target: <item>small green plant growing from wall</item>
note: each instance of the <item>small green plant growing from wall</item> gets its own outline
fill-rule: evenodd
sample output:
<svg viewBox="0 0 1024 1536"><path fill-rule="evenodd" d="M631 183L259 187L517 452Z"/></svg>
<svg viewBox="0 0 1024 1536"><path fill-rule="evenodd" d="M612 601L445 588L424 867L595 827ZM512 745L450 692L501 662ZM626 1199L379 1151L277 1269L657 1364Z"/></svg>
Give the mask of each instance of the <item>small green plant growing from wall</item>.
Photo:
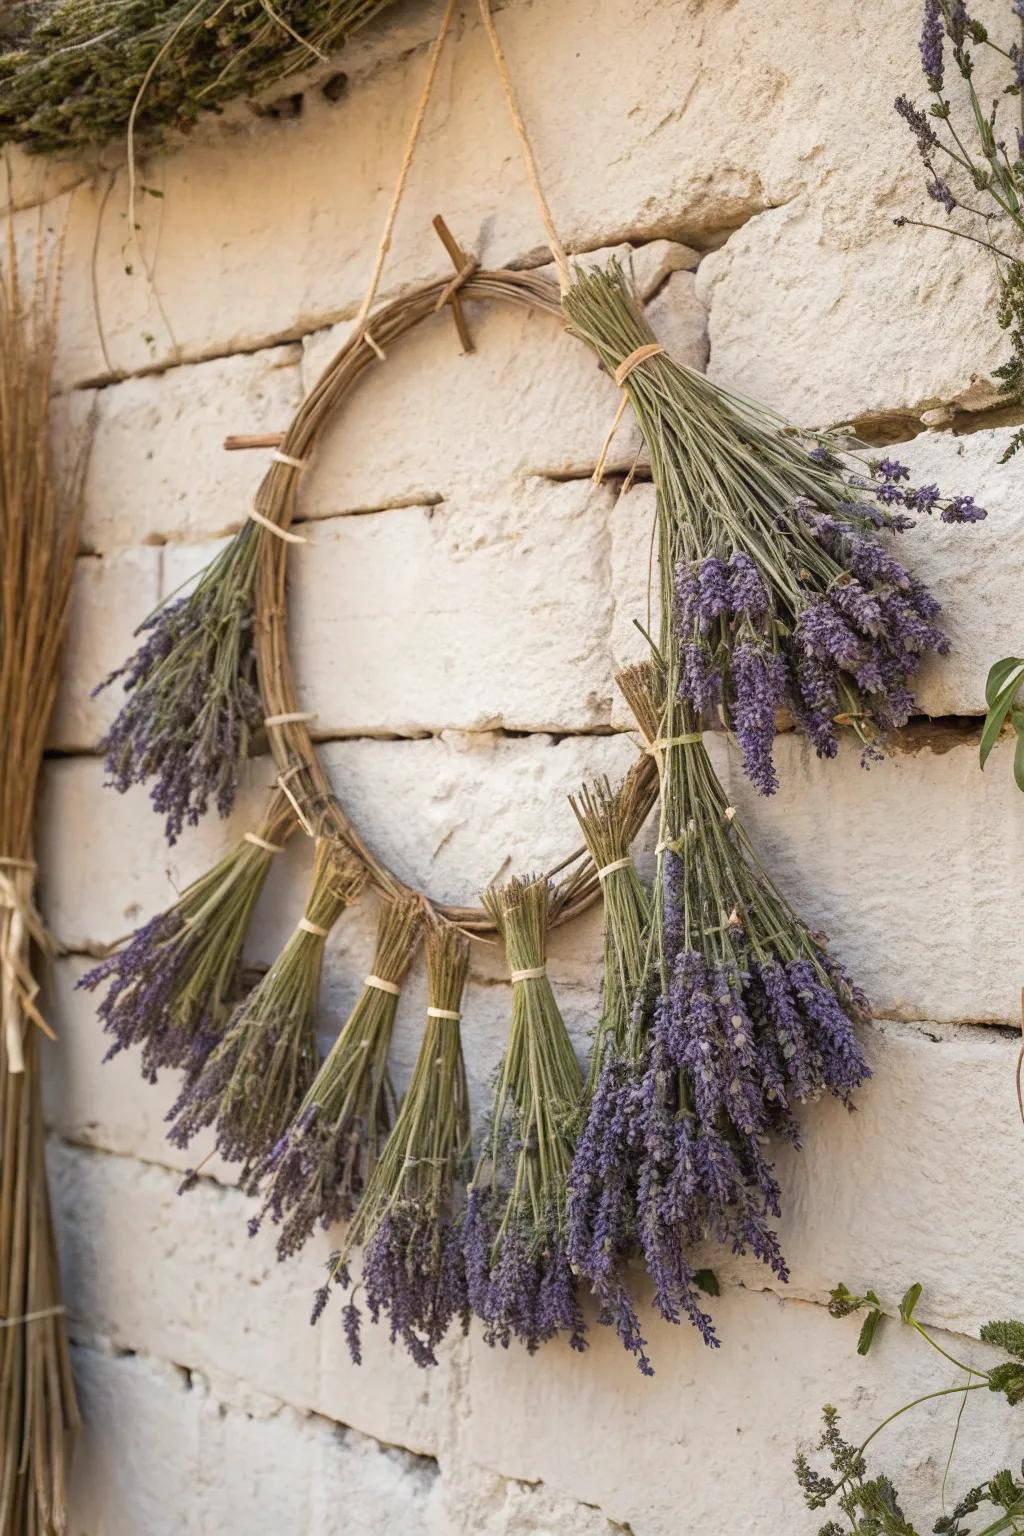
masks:
<svg viewBox="0 0 1024 1536"><path fill-rule="evenodd" d="M985 1390L1002 1395L1012 1408L1024 1401L1024 1323L1017 1321L990 1322L981 1329L981 1340L1005 1351L1007 1358L988 1369L955 1359L914 1316L923 1288L917 1283L906 1292L899 1307L899 1318L945 1359L964 1373L964 1382L925 1393L890 1413L858 1446L844 1439L837 1410L829 1404L823 1408L823 1430L815 1450L828 1460L828 1472L819 1471L805 1452L799 1451L794 1462L796 1477L811 1510L833 1508L845 1517L842 1522L831 1519L819 1529L818 1536L922 1536L922 1531L908 1520L895 1485L885 1473L871 1473L864 1452L891 1422L925 1403L947 1396L961 1396L960 1410L938 1497L944 1511L930 1528L938 1536L994 1536L1024 1532L1024 1464L1019 1476L1007 1468L996 1471L989 1479L969 1489L953 1508L945 1512L945 1487L968 1394ZM857 1346L860 1355L869 1353L885 1314L877 1295L871 1290L856 1296L841 1283L831 1294L829 1310L834 1317L843 1318L863 1310L865 1315ZM970 1518L980 1514L981 1525Z"/></svg>

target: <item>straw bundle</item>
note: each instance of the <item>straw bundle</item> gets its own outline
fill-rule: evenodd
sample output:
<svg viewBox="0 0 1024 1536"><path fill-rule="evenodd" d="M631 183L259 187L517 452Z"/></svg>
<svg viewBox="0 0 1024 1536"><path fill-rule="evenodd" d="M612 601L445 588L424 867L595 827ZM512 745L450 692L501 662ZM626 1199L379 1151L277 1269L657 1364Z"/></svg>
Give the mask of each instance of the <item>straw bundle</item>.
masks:
<svg viewBox="0 0 1024 1536"><path fill-rule="evenodd" d="M51 1536L65 1530L67 1435L78 1423L44 1166L44 1130L41 1105L34 954L45 938L34 904L33 813L44 742L58 684L58 664L76 552L77 497L70 508L58 501L48 454L48 415L55 340L55 284L40 251L34 285L20 283L12 233L8 227L5 259L0 259L0 771L0 1533L4 1536Z"/></svg>
<svg viewBox="0 0 1024 1536"><path fill-rule="evenodd" d="M125 133L134 110L136 130L154 139L167 127L187 129L203 114L240 95L251 96L339 50L348 36L388 6L392 0L279 0L279 5L240 0L14 0L0 24L0 141L24 142L33 150L47 152L102 144Z"/></svg>

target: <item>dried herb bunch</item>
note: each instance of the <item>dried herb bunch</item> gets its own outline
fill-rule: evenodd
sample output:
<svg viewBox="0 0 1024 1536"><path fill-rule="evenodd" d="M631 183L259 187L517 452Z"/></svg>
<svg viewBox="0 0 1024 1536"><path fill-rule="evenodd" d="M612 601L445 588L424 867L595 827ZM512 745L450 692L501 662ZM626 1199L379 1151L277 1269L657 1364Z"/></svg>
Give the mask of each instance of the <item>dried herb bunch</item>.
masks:
<svg viewBox="0 0 1024 1536"><path fill-rule="evenodd" d="M172 1124L168 1135L173 1144L185 1149L197 1133L210 1126L215 1127L217 1151L227 1160L243 1163L239 1183L247 1193L255 1193L262 1164L297 1112L317 1073L316 1019L324 949L329 930L362 889L364 873L345 849L325 838L317 842L311 890L304 915L273 966L235 1011L199 1073L186 1082L168 1117Z"/></svg>
<svg viewBox="0 0 1024 1536"><path fill-rule="evenodd" d="M44 935L34 903L35 872L33 835L36 792L46 736L58 686L60 648L64 636L77 547L79 484L57 492L49 452L50 405L56 336L57 262L38 246L34 282L22 280L10 224L0 254L0 721L0 1083L0 1531L5 1536L58 1536L65 1530L68 1438L78 1423L44 1161L45 1137L41 1096L36 972Z"/></svg>
<svg viewBox="0 0 1024 1536"><path fill-rule="evenodd" d="M671 527L672 582L663 596L671 615L679 669L673 685L697 714L719 704L739 742L747 775L763 794L778 788L773 758L777 708L786 705L821 757L837 754L839 727L849 727L861 744L864 761L875 758L887 731L906 722L914 705L910 684L924 653L949 649L935 619L940 605L892 555L877 534L913 526L906 510L940 511L944 521L975 521L986 515L969 497L941 498L936 486L909 487L909 471L896 461L855 458L849 439L792 428L763 406L739 398L660 352L630 365L638 350L658 345L641 307L614 261L606 271L577 272L563 302L572 327L613 373L627 365L623 384L649 451L661 516Z"/></svg>
<svg viewBox="0 0 1024 1536"><path fill-rule="evenodd" d="M1007 5L1005 31L999 39L992 37L984 23L970 16L963 0L925 0L919 48L921 64L931 99L926 112L902 94L894 105L912 133L925 170L927 195L946 213L947 225L901 215L895 225L935 229L984 246L994 258L1000 281L1000 300L994 318L1008 336L1011 351L1007 362L995 370L1007 403L1024 404L1024 171L1024 7L1016 0ZM982 100L978 87L978 61L1001 70L1000 89ZM959 76L959 100L948 89L947 43L955 74ZM1003 456L1004 462L1024 444L1023 428L1014 434Z"/></svg>
<svg viewBox="0 0 1024 1536"><path fill-rule="evenodd" d="M512 1012L507 1049L499 1071L489 1135L468 1194L463 1237L469 1305L484 1324L487 1343L507 1346L514 1335L530 1350L563 1331L574 1349L585 1348L585 1326L565 1240L566 1189L582 1092L581 1073L546 972L546 941L553 896L546 879L516 879L485 893L484 903L505 942L512 983Z"/></svg>
<svg viewBox="0 0 1024 1536"><path fill-rule="evenodd" d="M276 1245L280 1260L298 1252L318 1223L325 1228L352 1216L393 1122L395 1103L387 1066L401 986L420 937L425 908L418 897L385 899L381 905L373 967L356 1004L292 1118L268 1144L256 1180L264 1190L264 1206L249 1228L255 1234L267 1213L282 1227Z"/></svg>
<svg viewBox="0 0 1024 1536"><path fill-rule="evenodd" d="M0 141L23 142L36 151L78 149L123 135L135 108L137 129L151 138L167 127L187 129L206 111L218 110L235 95L253 95L337 51L349 35L386 7L390 0L290 0L282 15L268 5L242 0L42 0L12 0L0 22Z"/></svg>
<svg viewBox="0 0 1024 1536"><path fill-rule="evenodd" d="M867 1005L835 961L775 888L721 789L690 707L673 699L660 666L653 662L626 669L618 680L659 767L662 793L649 986L635 998L628 1049L609 1058L595 1092L570 1179L570 1249L644 1372L650 1369L624 1271L632 1249L640 1250L653 1283L655 1307L668 1322L688 1316L710 1345L716 1342L686 1253L705 1237L726 1243L736 1252L751 1251L784 1280L787 1270L770 1220L779 1214L779 1189L766 1153L766 1138L775 1134L799 1141L793 1106L828 1090L847 1103L868 1071L852 1026Z"/></svg>
<svg viewBox="0 0 1024 1536"><path fill-rule="evenodd" d="M260 541L267 533L250 520L209 565L192 592L161 607L139 628L149 636L129 662L109 675L96 692L120 680L128 697L101 745L111 785L123 794L133 785L154 778L151 798L155 810L164 815L167 840L173 846L185 825L196 826L213 799L220 816L227 816L234 805L241 763L248 755L254 733L262 726L263 712L257 685L254 637L254 599Z"/></svg>
<svg viewBox="0 0 1024 1536"><path fill-rule="evenodd" d="M1014 1320L990 1322L981 1329L981 1341L1005 1351L1008 1358L991 1367L962 1362L936 1341L914 1314L923 1289L918 1283L907 1291L899 1306L899 1319L964 1375L962 1383L928 1392L893 1412L856 1447L842 1437L837 1409L827 1404L823 1410L824 1429L815 1449L828 1458L829 1472L819 1472L803 1450L794 1459L796 1476L809 1509L818 1510L833 1504L844 1514L844 1524L831 1520L821 1527L818 1536L918 1536L918 1528L906 1517L894 1484L885 1474L870 1477L864 1452L889 1423L927 1402L946 1397L959 1397L961 1405L937 1501L945 1505L945 1486L969 1394L983 1390L1003 1396L1012 1408L1024 1401L1024 1323ZM971 1489L930 1527L939 1536L1005 1536L1020 1529L1024 1518L1024 1466L1019 1477L1006 1468ZM832 1292L831 1314L840 1319L867 1307L868 1311L858 1342L858 1354L868 1353L884 1314L873 1290L857 1297L841 1285ZM987 1504L999 1513L982 1525L964 1523Z"/></svg>
<svg viewBox="0 0 1024 1536"><path fill-rule="evenodd" d="M637 998L643 989L647 971L650 919L650 901L629 851L636 830L639 789L637 775L629 775L614 793L607 778L585 787L570 802L601 883L604 907L604 964L601 1014L594 1035L590 1056L586 1098L589 1103L607 1059L628 1049L631 1023Z"/></svg>
<svg viewBox="0 0 1024 1536"><path fill-rule="evenodd" d="M183 1069L191 1080L201 1069L242 993L242 952L253 912L262 891L274 854L282 849L295 824L294 812L283 793L276 790L266 816L257 833L249 833L212 869L189 886L174 905L145 924L126 943L80 979L78 986L89 991L109 987L98 1011L112 1040L105 1061L130 1047L141 1046L143 1076L155 1083L160 1069Z"/></svg>
<svg viewBox="0 0 1024 1536"><path fill-rule="evenodd" d="M455 1212L455 1187L467 1177L470 1140L469 1102L460 1031L461 1001L470 959L467 938L450 924L431 923L426 936L428 995L427 1022L412 1077L394 1126L369 1181L340 1252L332 1258L328 1280L316 1295L314 1322L327 1303L331 1282L351 1287L350 1256L357 1243L364 1247L360 1278L372 1322L387 1316L392 1343L399 1339L420 1367L435 1365L437 1347L457 1315L468 1325L468 1305L460 1231ZM354 1293L345 1310L345 1330L353 1360L360 1362L359 1315Z"/></svg>

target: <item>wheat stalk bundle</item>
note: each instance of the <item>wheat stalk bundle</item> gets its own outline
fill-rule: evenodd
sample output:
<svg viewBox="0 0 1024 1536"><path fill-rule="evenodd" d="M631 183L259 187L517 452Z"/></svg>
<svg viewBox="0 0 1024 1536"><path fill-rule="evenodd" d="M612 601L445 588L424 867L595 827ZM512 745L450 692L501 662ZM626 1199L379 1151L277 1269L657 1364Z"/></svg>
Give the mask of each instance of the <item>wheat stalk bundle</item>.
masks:
<svg viewBox="0 0 1024 1536"><path fill-rule="evenodd" d="M35 878L33 827L36 793L46 734L58 686L58 667L76 555L79 496L58 497L49 455L49 411L55 343L56 279L40 246L34 284L21 281L11 226L0 262L0 1533L4 1536L57 1536L66 1526L66 1464L68 1435L78 1424L44 1162L44 1131L40 1087L38 986L33 974L46 940L33 901Z"/></svg>

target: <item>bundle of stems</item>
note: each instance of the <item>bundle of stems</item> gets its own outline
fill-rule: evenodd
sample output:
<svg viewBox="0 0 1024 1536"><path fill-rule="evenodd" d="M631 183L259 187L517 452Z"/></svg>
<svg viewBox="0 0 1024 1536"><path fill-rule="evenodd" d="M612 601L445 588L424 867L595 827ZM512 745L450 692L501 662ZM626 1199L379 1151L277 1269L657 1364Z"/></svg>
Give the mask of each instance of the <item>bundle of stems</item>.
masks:
<svg viewBox="0 0 1024 1536"><path fill-rule="evenodd" d="M457 1315L467 1327L469 1318L460 1230L455 1218L455 1189L467 1177L470 1140L469 1101L460 1030L461 1002L470 959L467 938L451 924L432 922L425 937L428 993L427 1020L412 1079L378 1163L372 1173L341 1250L332 1259L328 1280L316 1295L314 1320L323 1312L332 1282L351 1287L350 1259L355 1246L362 1245L361 1281L372 1322L387 1315L392 1343L400 1339L419 1367L436 1364L436 1348ZM354 1361L360 1362L359 1315L353 1294L345 1309L345 1331Z"/></svg>
<svg viewBox="0 0 1024 1536"><path fill-rule="evenodd" d="M39 245L34 283L21 280L10 224L0 259L0 775L0 1533L4 1536L59 1536L66 1528L66 1469L70 1434L78 1423L44 1161L44 1129L40 1087L38 984L34 978L44 933L33 902L35 879L33 824L37 783L53 705L76 556L80 482L58 496L49 456L49 412L56 333L56 265Z"/></svg>
<svg viewBox="0 0 1024 1536"><path fill-rule="evenodd" d="M130 1047L142 1046L143 1076L154 1083L161 1068L183 1069L191 1080L201 1069L242 993L242 952L254 908L263 889L274 853L282 850L295 825L294 811L283 792L275 789L267 814L256 833L247 833L218 864L188 887L174 905L145 924L121 947L82 977L77 986L92 991L107 983L108 992L97 1010L113 1040L105 1060Z"/></svg>
<svg viewBox="0 0 1024 1536"><path fill-rule="evenodd" d="M395 1101L387 1064L401 987L421 934L425 906L418 896L382 900L373 965L358 1001L289 1123L268 1147L255 1179L265 1190L263 1208L249 1226L254 1234L267 1214L282 1227L276 1244L280 1260L298 1252L319 1223L325 1228L353 1214L393 1122Z"/></svg>
<svg viewBox="0 0 1024 1536"><path fill-rule="evenodd" d="M241 1161L240 1187L253 1194L258 1184L257 1171L289 1126L317 1073L316 1019L325 942L332 926L362 888L365 874L347 850L327 839L318 839L311 888L304 915L275 963L233 1014L201 1070L185 1084L167 1119L173 1122L168 1139L184 1149L201 1129L215 1126L217 1151L228 1161Z"/></svg>
<svg viewBox="0 0 1024 1536"><path fill-rule="evenodd" d="M485 1341L506 1347L514 1335L531 1351L560 1332L567 1332L572 1348L585 1348L585 1325L565 1241L566 1192L583 1089L581 1072L546 972L546 946L553 891L545 879L517 879L485 893L483 902L505 942L512 984L512 1014L507 1048L499 1073L488 1140L479 1159L467 1200L463 1239L469 1307L485 1324Z"/></svg>
<svg viewBox="0 0 1024 1536"><path fill-rule="evenodd" d="M909 685L925 652L946 652L949 644L934 621L940 605L890 553L877 534L914 525L903 508L927 513L938 507L944 521L976 521L986 515L969 497L942 498L936 486L909 487L909 470L893 459L865 460L848 437L794 429L766 408L735 395L665 355L616 262L605 271L577 272L563 302L573 328L623 385L648 448L660 515L672 527L672 558L662 599L672 617L678 693L698 713L720 704L742 750L746 773L763 794L777 789L773 750L778 706L787 706L821 757L837 754L839 726L849 726L861 744L865 763L877 757L886 732L907 720L914 704Z"/></svg>
<svg viewBox="0 0 1024 1536"><path fill-rule="evenodd" d="M154 778L151 798L154 809L165 816L165 835L173 846L185 825L195 826L213 801L221 817L227 816L234 805L241 763L248 757L254 733L263 725L263 711L256 679L254 604L260 539L273 536L250 519L208 566L192 592L160 606L139 628L148 637L132 658L102 681L96 692L120 680L128 697L101 744L111 785L123 794L133 785Z"/></svg>
<svg viewBox="0 0 1024 1536"><path fill-rule="evenodd" d="M278 8L243 0L20 0L12 0L0 22L0 141L23 142L36 151L57 151L102 144L124 133L134 113L136 130L152 139L167 127L186 129L206 111L217 111L232 97L257 93L337 51L349 35L384 9L391 0L292 0Z"/></svg>
<svg viewBox="0 0 1024 1536"><path fill-rule="evenodd" d="M751 1251L784 1280L788 1274L770 1218L779 1216L779 1190L765 1150L772 1133L799 1142L793 1106L828 1090L847 1104L868 1070L852 1027L867 1007L864 998L772 883L717 779L691 709L674 698L659 662L627 668L617 678L658 767L661 786L659 857L649 955L651 985L634 1015L628 1051L605 1062L570 1179L572 1255L611 1312L624 1344L649 1371L625 1271L631 1248L639 1248L654 1285L655 1306L669 1322L688 1316L710 1345L718 1342L696 1295L696 1276L686 1254L705 1237L729 1244L734 1252Z"/></svg>
<svg viewBox="0 0 1024 1536"><path fill-rule="evenodd" d="M578 797L570 797L570 804L580 826L589 853L601 883L604 906L604 964L601 1014L592 1044L586 1095L588 1103L610 1053L622 1054L629 1046L630 1026L646 981L651 903L629 851L638 826L639 778L631 773L613 793L607 778L583 788Z"/></svg>

